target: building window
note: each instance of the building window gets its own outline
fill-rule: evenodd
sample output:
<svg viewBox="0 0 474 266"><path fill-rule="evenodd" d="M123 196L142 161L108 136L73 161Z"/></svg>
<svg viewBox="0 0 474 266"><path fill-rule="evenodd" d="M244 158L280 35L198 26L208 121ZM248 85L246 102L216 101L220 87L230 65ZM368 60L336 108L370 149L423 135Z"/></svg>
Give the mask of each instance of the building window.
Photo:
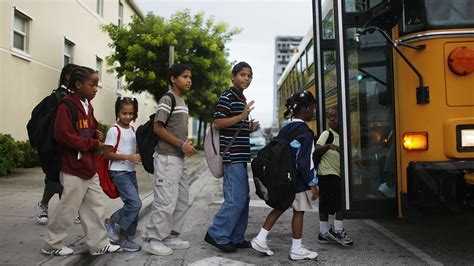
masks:
<svg viewBox="0 0 474 266"><path fill-rule="evenodd" d="M118 21L118 25L120 28L123 24L123 5L121 1L119 1L119 8Z"/></svg>
<svg viewBox="0 0 474 266"><path fill-rule="evenodd" d="M29 27L30 29L31 18L27 16L21 12L15 9L14 15L13 34L13 48L14 48L23 52L28 53L29 53Z"/></svg>
<svg viewBox="0 0 474 266"><path fill-rule="evenodd" d="M103 16L103 0L96 0L96 13L101 16Z"/></svg>
<svg viewBox="0 0 474 266"><path fill-rule="evenodd" d="M99 77L99 80L102 80L102 67L103 61L100 57L96 56L96 71Z"/></svg>
<svg viewBox="0 0 474 266"><path fill-rule="evenodd" d="M70 41L67 39L65 39L64 44L64 50L63 63L65 67L68 64L72 63L73 59L72 57L73 53L73 51L74 43Z"/></svg>

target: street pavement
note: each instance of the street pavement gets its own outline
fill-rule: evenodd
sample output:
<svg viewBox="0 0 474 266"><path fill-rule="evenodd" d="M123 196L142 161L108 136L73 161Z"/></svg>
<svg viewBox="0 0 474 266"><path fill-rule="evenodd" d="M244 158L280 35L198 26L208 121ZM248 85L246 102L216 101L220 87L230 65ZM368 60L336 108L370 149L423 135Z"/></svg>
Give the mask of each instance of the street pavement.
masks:
<svg viewBox="0 0 474 266"><path fill-rule="evenodd" d="M39 168L25 169L6 177L0 178L0 265L252 265L312 265L316 264L335 265L425 265L459 264L468 265L473 263L472 237L463 237L456 247L465 247L456 253L460 260L454 259L449 252L443 252L438 256L439 250L443 250L442 243L430 248L429 244L437 237L428 229L429 225L423 224L424 235L430 234L425 240L422 236L412 237L421 228L414 226L405 226L399 219L379 220L345 220L345 229L354 241L354 247L344 247L334 244L317 244L317 235L319 231L318 212L307 212L305 216L303 238L303 244L309 248L318 252L319 256L317 260L297 262L289 261L289 251L291 244L291 211L285 212L269 234L268 245L276 253L270 257L261 254L251 249L240 249L236 253L226 254L203 241L206 231L223 200L222 187L222 180L214 178L207 169L202 153L188 159L188 173L190 173L191 192L190 205L182 235L182 239L190 241L191 249L175 251L172 255L162 257L149 254L143 251L113 253L100 256L91 256L87 251L83 232L80 225L73 225L67 243L75 252L71 256L59 257L42 255L40 251L46 229L44 225L37 224L33 212L35 204L40 200L43 188L43 174ZM151 177L139 166L137 171L140 193L143 203L136 241L142 243L141 235L148 220L153 196ZM250 179L251 198L247 236L248 241L257 234L270 209L254 195L253 183ZM119 199L111 200L103 196L108 206L106 212L107 217L123 204ZM58 200L55 196L49 205L51 214Z"/></svg>

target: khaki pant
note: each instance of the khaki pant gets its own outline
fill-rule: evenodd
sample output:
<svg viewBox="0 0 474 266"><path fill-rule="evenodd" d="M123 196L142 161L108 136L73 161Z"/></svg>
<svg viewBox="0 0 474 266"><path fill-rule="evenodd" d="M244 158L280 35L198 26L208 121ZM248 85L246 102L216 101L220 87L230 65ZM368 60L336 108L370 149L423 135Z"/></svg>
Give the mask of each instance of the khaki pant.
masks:
<svg viewBox="0 0 474 266"><path fill-rule="evenodd" d="M45 240L46 248L60 249L65 246L65 241L77 215L79 213L81 220L81 224L86 236L86 242L89 247L90 252L94 252L104 247L109 243L105 229L104 222L104 194L99 184L98 174L89 180L85 180L76 176L61 172L60 175L60 182L64 188L61 199L58 204L53 214L47 227L47 234Z"/></svg>
<svg viewBox="0 0 474 266"><path fill-rule="evenodd" d="M172 231L180 234L184 223L184 218L189 206L189 182L184 158L174 156L160 155L154 154L154 165L155 171L153 177L153 182L154 198L149 222L146 226L144 238L149 239L163 240L169 237L174 237L175 234L171 235Z"/></svg>

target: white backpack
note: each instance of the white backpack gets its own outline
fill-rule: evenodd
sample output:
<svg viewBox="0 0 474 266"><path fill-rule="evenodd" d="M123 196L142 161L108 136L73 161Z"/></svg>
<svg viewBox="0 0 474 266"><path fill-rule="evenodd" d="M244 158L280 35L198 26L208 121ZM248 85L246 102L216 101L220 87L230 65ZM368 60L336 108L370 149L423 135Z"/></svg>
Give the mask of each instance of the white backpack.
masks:
<svg viewBox="0 0 474 266"><path fill-rule="evenodd" d="M216 178L222 178L224 174L223 171L223 160L222 155L220 152L220 131L214 127L212 123L206 134L204 143L204 147L205 155L209 170ZM239 128L236 132L233 137L224 150L223 155L229 150L239 133L243 125L243 122Z"/></svg>

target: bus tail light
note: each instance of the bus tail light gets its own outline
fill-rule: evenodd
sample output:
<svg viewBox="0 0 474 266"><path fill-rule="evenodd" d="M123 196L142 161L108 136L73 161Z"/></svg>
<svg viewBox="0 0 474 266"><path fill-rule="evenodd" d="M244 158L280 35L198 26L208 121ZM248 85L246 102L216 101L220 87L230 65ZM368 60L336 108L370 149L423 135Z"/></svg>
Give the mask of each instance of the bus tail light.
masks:
<svg viewBox="0 0 474 266"><path fill-rule="evenodd" d="M456 73L455 74L463 76L471 74L474 70L474 50L466 47L457 47L449 53L448 61L448 65L452 72Z"/></svg>
<svg viewBox="0 0 474 266"><path fill-rule="evenodd" d="M426 132L409 132L403 134L403 148L408 151L424 151L428 150L428 133Z"/></svg>

